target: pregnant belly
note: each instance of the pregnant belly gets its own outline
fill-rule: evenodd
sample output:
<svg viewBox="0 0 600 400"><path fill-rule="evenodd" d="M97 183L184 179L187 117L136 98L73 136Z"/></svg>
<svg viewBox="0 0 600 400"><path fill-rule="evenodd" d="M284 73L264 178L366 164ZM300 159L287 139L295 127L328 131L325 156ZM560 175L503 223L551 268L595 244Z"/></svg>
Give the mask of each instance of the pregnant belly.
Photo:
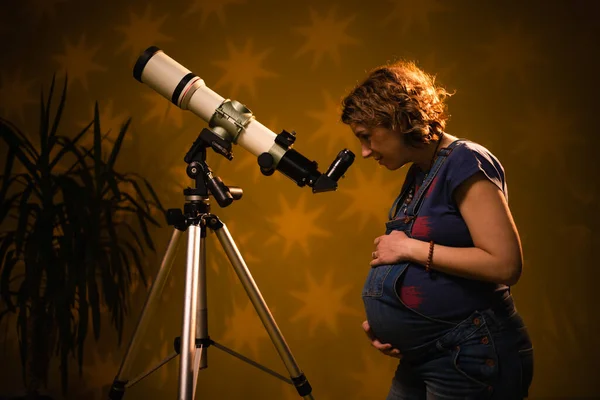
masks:
<svg viewBox="0 0 600 400"><path fill-rule="evenodd" d="M394 292L388 293L384 290L383 296L379 297L363 297L366 316L370 326L376 338L383 343L388 343L402 352L426 343L437 338L447 326L429 320L402 305Z"/></svg>

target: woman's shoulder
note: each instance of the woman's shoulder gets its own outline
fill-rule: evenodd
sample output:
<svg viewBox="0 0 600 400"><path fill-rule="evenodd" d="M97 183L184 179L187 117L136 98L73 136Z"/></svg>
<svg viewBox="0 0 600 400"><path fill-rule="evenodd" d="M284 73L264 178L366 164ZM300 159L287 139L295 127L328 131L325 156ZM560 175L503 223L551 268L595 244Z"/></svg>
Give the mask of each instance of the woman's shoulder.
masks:
<svg viewBox="0 0 600 400"><path fill-rule="evenodd" d="M481 172L501 190L507 195L505 172L504 168L498 158L486 147L473 141L464 139L461 139L455 143L451 153L448 157L448 164L446 170L446 175L451 187L451 192L464 181L476 173Z"/></svg>
<svg viewBox="0 0 600 400"><path fill-rule="evenodd" d="M451 153L453 157L448 157L454 159L455 162L462 162L472 160L477 160L480 162L488 162L498 167L502 168L502 165L500 161L489 148L481 144L468 139L457 139L456 143Z"/></svg>
<svg viewBox="0 0 600 400"><path fill-rule="evenodd" d="M454 150L462 152L467 152L486 153L493 154L488 148L481 144L472 140L464 138L458 138L454 141L456 142Z"/></svg>

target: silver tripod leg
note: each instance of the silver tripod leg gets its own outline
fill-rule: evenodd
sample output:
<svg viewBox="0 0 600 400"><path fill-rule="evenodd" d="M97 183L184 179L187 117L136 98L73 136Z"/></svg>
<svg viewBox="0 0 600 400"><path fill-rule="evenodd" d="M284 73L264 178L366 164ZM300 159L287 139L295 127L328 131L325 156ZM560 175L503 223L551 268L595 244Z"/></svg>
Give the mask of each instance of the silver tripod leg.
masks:
<svg viewBox="0 0 600 400"><path fill-rule="evenodd" d="M197 313L196 330L196 338L203 340L209 338L208 331L207 298L206 262L206 228L201 232L200 245L200 255L198 277ZM199 370L207 367L207 346L203 344L194 352L194 376L193 393L196 393L196 388Z"/></svg>
<svg viewBox="0 0 600 400"><path fill-rule="evenodd" d="M221 222L223 224L222 228L214 230L217 236L232 265L257 313L262 322L291 377L296 384L297 389L301 386L309 383L306 382L303 374L296 362L278 326L266 304L247 266L230 233L225 224ZM303 397L306 399L314 399L311 393Z"/></svg>
<svg viewBox="0 0 600 400"><path fill-rule="evenodd" d="M292 380L286 378L210 340L208 333L207 308L206 262L205 241L207 229L204 223L188 226L188 237L184 302L184 311L180 344L179 392L177 400L194 400L199 370L207 367L207 349L211 344L222 350L231 354L276 377L294 385L303 398L313 400L310 385L296 363L287 344L265 302L226 226L218 221L218 218L211 219L212 226L219 225L217 229L213 228L221 244L288 371ZM110 400L121 400L126 387L130 387L159 368L178 354L175 352L157 366L131 381L126 379L130 371L132 358L141 343L139 335L147 330L148 317L156 306L168 277L174 260L181 234L180 230L175 229L150 292L148 296L119 370L109 394Z"/></svg>
<svg viewBox="0 0 600 400"><path fill-rule="evenodd" d="M191 224L188 228L188 237L184 302L180 358L179 385L178 400L193 400L195 393L194 388L197 375L194 371L194 355L196 351L196 343L197 321L200 261L202 257L201 241L203 226Z"/></svg>
<svg viewBox="0 0 600 400"><path fill-rule="evenodd" d="M168 245L155 279L153 283L149 294L146 300L129 344L114 382L111 390L110 399L122 398L128 380L134 355L138 352L141 341L140 334L147 332L149 316L153 314L161 295L173 264L179 243L179 240L182 232L175 228Z"/></svg>

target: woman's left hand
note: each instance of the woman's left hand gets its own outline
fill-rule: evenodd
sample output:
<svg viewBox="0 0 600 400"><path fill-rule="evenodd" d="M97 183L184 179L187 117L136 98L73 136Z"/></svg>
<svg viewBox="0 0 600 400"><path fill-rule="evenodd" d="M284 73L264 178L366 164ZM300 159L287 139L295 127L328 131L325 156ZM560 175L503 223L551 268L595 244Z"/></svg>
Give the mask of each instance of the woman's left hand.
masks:
<svg viewBox="0 0 600 400"><path fill-rule="evenodd" d="M414 239L410 238L402 231L393 231L388 235L384 235L376 238L374 242L376 248L372 253L372 260L369 264L373 267L380 265L395 264L409 259L410 249L410 245Z"/></svg>

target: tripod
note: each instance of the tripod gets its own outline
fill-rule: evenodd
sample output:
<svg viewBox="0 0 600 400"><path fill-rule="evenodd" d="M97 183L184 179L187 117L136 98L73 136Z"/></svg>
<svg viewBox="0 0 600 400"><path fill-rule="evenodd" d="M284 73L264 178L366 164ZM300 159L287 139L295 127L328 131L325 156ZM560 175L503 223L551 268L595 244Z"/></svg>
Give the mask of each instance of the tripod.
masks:
<svg viewBox="0 0 600 400"><path fill-rule="evenodd" d="M206 149L210 147L231 160L231 144L222 140L210 130L205 128L194 143L184 159L188 165L185 173L195 180L195 188L184 189L185 202L183 212L179 209L170 209L167 213L168 224L175 227L155 280L144 305L136 327L109 393L109 400L122 400L126 388L132 386L180 354L178 393L178 400L194 400L199 369L208 368L207 351L210 346L214 346L296 387L298 394L305 399L313 399L311 386L297 364L283 336L276 323L226 226L218 217L210 212L209 194L213 195L222 208L242 197L242 189L225 186L220 178L214 176L206 161ZM208 228L214 231L256 311L290 375L291 380L212 340L208 334L207 311L206 251L205 241ZM156 307L171 269L181 235L184 230L188 232L182 336L174 339L174 351L157 365L133 380L128 379L134 354L138 351L141 341L139 335L147 330L149 316Z"/></svg>

